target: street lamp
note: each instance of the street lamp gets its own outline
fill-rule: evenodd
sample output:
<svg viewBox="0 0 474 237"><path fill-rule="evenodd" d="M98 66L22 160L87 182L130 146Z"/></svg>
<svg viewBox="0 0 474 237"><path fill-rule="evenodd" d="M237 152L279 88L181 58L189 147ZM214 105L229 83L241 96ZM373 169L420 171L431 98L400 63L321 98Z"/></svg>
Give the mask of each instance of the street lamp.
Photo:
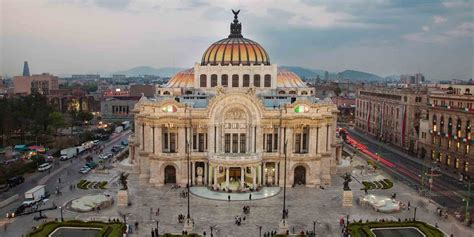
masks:
<svg viewBox="0 0 474 237"><path fill-rule="evenodd" d="M471 181L469 178L467 185L467 193L466 198L463 199L464 202L465 200L465 215L464 220L467 221L469 220L470 216L469 210L471 194Z"/></svg>
<svg viewBox="0 0 474 237"><path fill-rule="evenodd" d="M283 206L282 215L282 219L285 220L286 218L285 211L286 213L286 191L287 169L286 171L287 165L287 146L288 140L285 140L284 147L284 177L283 200Z"/></svg>
<svg viewBox="0 0 474 237"><path fill-rule="evenodd" d="M63 214L63 210L61 205L59 208L60 209L61 221L62 222L64 222Z"/></svg>
<svg viewBox="0 0 474 237"><path fill-rule="evenodd" d="M414 209L414 214L413 221L416 221L416 216L417 206L415 206Z"/></svg>
<svg viewBox="0 0 474 237"><path fill-rule="evenodd" d="M261 225L256 225L256 226L259 230L259 237L261 237L262 227Z"/></svg>
<svg viewBox="0 0 474 237"><path fill-rule="evenodd" d="M316 228L316 223L319 223L317 219L313 221L313 237L317 236L316 235L316 230L315 232Z"/></svg>

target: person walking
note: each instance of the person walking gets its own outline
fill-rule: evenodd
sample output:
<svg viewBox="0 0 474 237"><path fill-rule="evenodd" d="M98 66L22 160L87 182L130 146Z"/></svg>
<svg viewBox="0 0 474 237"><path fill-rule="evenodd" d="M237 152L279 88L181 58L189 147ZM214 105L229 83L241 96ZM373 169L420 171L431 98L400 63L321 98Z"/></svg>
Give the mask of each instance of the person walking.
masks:
<svg viewBox="0 0 474 237"><path fill-rule="evenodd" d="M249 200L252 200L252 195L253 194L249 193Z"/></svg>
<svg viewBox="0 0 474 237"><path fill-rule="evenodd" d="M407 206L407 210L410 210L411 203L409 202L411 201L408 201Z"/></svg>
<svg viewBox="0 0 474 237"><path fill-rule="evenodd" d="M229 194L228 196L228 201L229 203L231 198Z"/></svg>

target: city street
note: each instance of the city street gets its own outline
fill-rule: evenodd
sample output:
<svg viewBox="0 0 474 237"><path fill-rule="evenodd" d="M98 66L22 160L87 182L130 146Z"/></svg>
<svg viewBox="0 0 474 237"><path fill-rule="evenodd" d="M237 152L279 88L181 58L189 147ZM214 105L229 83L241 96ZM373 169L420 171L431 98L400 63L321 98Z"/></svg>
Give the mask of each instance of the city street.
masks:
<svg viewBox="0 0 474 237"><path fill-rule="evenodd" d="M368 150L377 154L384 159L395 164L395 167L390 168L382 162L379 162L383 170L416 190L419 190L421 183L421 175L423 172L423 164L421 160L403 153L387 144L377 141L374 139L353 129L349 129L349 135L354 139L367 146ZM438 204L448 208L454 208L458 210L464 211L465 202L462 200L467 196L466 187L459 181L451 176L441 173L435 177L434 176L430 195L430 189L427 181L424 188L427 192L427 197L431 197ZM346 150L351 146L345 145ZM474 209L471 205L470 210L474 210ZM424 172L428 172L426 168ZM471 196L471 204L473 200Z"/></svg>
<svg viewBox="0 0 474 237"><path fill-rule="evenodd" d="M89 155L93 157L95 162L98 162L98 154L92 153L84 153L77 157L67 161L59 161L59 166L52 169L50 173L46 172L41 173L37 172L26 178L24 183L2 194L2 197L5 198L15 194L19 194L19 200L12 203L7 206L0 209L0 227L3 227L4 224L19 220L23 223L31 223L32 217L38 214L33 214L13 219L9 219L5 218L5 214L22 203L24 193L37 185L46 185L46 190L51 194L50 199L43 207L50 207L54 203L57 205L63 204L55 200L62 197L55 195L56 187L58 187L64 194L69 191L69 186L78 182L83 177L87 175L79 173L80 168L85 165L86 161L82 159ZM130 130L119 134L111 139L99 144L104 146L103 153L110 152L113 146L119 144L123 141L128 139L128 135L130 134ZM53 211L44 212L48 217L48 213Z"/></svg>

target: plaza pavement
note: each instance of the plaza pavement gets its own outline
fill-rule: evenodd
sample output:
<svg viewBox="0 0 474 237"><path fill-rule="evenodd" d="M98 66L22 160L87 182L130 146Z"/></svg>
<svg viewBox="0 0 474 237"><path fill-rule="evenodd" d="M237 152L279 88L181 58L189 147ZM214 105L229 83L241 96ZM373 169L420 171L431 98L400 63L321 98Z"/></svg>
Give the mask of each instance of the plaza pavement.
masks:
<svg viewBox="0 0 474 237"><path fill-rule="evenodd" d="M319 236L340 236L339 218L349 214L351 220L399 219L412 218L414 207L418 205L417 214L417 220L425 221L433 225L437 223L442 230L457 237L469 237L474 236L473 231L461 225L451 217L447 220L441 219L436 215L436 206L425 199L418 196L415 191L402 183L394 181L394 188L389 190L372 191L371 193L390 196L394 192L398 193L396 198L405 202L410 201L412 206L411 210L399 213L387 214L378 213L370 209L364 209L356 204L355 199L364 193L359 189L363 186L354 181L350 185L354 193L354 206L350 208L341 208L342 183L343 179L338 176L332 176L333 185L324 189L307 188L302 186L287 189L287 207L289 211L288 223L289 221L290 231L313 230L313 219L318 221L316 231ZM258 226L262 226L262 234L267 231L277 230L281 215L283 196L283 191L276 196L262 200L244 201L219 201L202 198L191 195L191 216L195 222L195 232L200 233L206 232L209 237L210 226L216 226L217 231L214 236L224 236L228 237L239 236L258 236ZM151 236L150 229L156 227L155 220L159 220L159 227L160 233L168 232L181 233L183 226L177 221L178 214L186 214L186 199L180 197L181 188L177 190L167 186L157 188L138 185L138 174L130 174L128 181L130 197L132 205L128 207L120 207L114 206L101 212L81 213L65 211L63 216L67 219L76 219L89 220L93 219L106 221L110 218L121 218L120 214L126 214L128 223L139 222L139 231L134 230L132 236ZM32 221L33 216L26 216L24 221L16 221L8 225L7 233L0 229L0 236L20 236L39 223ZM70 191L66 188L62 196L54 197L54 202L63 204L72 199L88 194L94 194L104 192L99 190L78 190ZM107 192L115 193L119 188L117 177L120 171L114 170L108 174L91 174L91 179L98 180L103 179L112 181ZM241 226L234 225L234 217L238 215L243 217L242 209L243 205L251 205L250 212ZM46 213L50 219L59 218L61 213L57 210ZM156 208L160 208L159 216L155 215ZM153 214L149 209L153 207Z"/></svg>

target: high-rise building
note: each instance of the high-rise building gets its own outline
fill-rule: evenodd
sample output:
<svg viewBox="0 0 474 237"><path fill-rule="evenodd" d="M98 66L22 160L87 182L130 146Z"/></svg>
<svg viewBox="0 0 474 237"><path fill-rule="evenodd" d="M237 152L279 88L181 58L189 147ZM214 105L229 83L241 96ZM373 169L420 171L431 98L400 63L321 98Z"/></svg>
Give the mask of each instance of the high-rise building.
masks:
<svg viewBox="0 0 474 237"><path fill-rule="evenodd" d="M327 71L325 71L324 79L327 81L329 80L329 72Z"/></svg>
<svg viewBox="0 0 474 237"><path fill-rule="evenodd" d="M23 72L23 74L21 74L25 77L29 77L30 75L30 73L28 63L26 60L24 63Z"/></svg>

